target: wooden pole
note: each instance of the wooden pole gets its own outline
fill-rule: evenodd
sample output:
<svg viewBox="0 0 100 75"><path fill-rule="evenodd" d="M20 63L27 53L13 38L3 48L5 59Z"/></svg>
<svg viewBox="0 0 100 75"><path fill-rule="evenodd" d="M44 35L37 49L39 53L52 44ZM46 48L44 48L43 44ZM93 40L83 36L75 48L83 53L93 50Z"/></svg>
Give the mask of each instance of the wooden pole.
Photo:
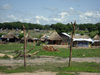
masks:
<svg viewBox="0 0 100 75"><path fill-rule="evenodd" d="M71 34L71 38L70 47L70 52L69 59L69 64L68 65L70 68L71 64L72 54L72 50L73 40L73 36L75 32L75 30L76 20L73 25L71 21L71 23L73 26L73 30Z"/></svg>
<svg viewBox="0 0 100 75"><path fill-rule="evenodd" d="M25 26L23 24L23 28L24 36L24 67L26 67L26 33Z"/></svg>

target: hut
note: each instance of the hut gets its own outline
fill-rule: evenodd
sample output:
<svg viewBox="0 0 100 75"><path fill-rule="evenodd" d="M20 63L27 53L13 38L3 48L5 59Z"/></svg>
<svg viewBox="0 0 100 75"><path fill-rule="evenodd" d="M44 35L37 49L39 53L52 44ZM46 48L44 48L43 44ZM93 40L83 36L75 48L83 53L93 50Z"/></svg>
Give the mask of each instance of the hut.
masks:
<svg viewBox="0 0 100 75"><path fill-rule="evenodd" d="M34 39L32 38L34 37L28 36L27 39L28 42L33 42Z"/></svg>
<svg viewBox="0 0 100 75"><path fill-rule="evenodd" d="M1 41L12 42L17 42L19 39L16 35L12 34L8 34L6 35L2 35L1 39L3 40Z"/></svg>
<svg viewBox="0 0 100 75"><path fill-rule="evenodd" d="M26 38L27 42L33 42L34 39L30 36L29 36ZM24 43L24 37L22 37L20 41L22 43Z"/></svg>
<svg viewBox="0 0 100 75"><path fill-rule="evenodd" d="M26 38L27 42L36 42L40 40L38 38L34 38L31 36L29 36ZM24 43L24 38L25 37L21 38L20 43Z"/></svg>
<svg viewBox="0 0 100 75"><path fill-rule="evenodd" d="M48 44L57 44L57 45L61 44L62 40L61 36L55 31L48 37L47 41L48 39Z"/></svg>
<svg viewBox="0 0 100 75"><path fill-rule="evenodd" d="M91 47L91 45L93 42L93 40L87 35L74 34L76 35L73 37L73 46L76 47Z"/></svg>
<svg viewBox="0 0 100 75"><path fill-rule="evenodd" d="M45 34L39 39L43 42L47 41L47 40L49 36Z"/></svg>
<svg viewBox="0 0 100 75"><path fill-rule="evenodd" d="M99 35L96 35L93 39L94 41L93 46L100 46L100 39Z"/></svg>
<svg viewBox="0 0 100 75"><path fill-rule="evenodd" d="M63 33L59 35L62 37L62 44L64 45L68 45L70 42L70 35L66 33Z"/></svg>
<svg viewBox="0 0 100 75"><path fill-rule="evenodd" d="M47 42L47 40L49 37L54 31L49 31L48 33L44 34L43 35L40 39L41 42Z"/></svg>

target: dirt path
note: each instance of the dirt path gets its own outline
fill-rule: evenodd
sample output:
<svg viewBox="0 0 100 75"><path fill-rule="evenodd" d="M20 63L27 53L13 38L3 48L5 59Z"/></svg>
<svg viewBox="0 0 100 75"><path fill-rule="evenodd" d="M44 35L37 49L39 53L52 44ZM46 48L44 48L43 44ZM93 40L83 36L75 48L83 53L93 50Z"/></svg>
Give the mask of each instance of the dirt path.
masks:
<svg viewBox="0 0 100 75"><path fill-rule="evenodd" d="M27 58L27 63L30 63L28 64L33 63L33 64L38 63L36 64L42 63L51 62L52 60L52 63L63 63L68 61L68 58L64 59L66 58L58 58L54 57L56 58L52 57L42 57L42 58L28 59ZM13 59L7 60L9 59L0 59L0 65L7 65L5 64L11 65L9 64L13 65L18 64L23 64L23 60L21 59L17 60ZM72 58L72 61L79 62L93 62L100 63L100 58Z"/></svg>
<svg viewBox="0 0 100 75"><path fill-rule="evenodd" d="M100 75L100 73L94 73L84 72L80 72L79 75Z"/></svg>
<svg viewBox="0 0 100 75"><path fill-rule="evenodd" d="M52 57L39 57L41 58L27 59L27 63L31 64L29 63L37 64L51 62L52 60L52 63L64 63L68 61L68 58L64 58ZM0 75L55 75L58 73L54 72L39 72L29 73L25 72L27 73L9 73L11 74L0 73ZM0 65L12 65L23 64L23 60L21 59L17 60L11 59L10 60L6 59L0 59ZM100 63L100 58L96 58L95 57L91 58L72 58L72 61L79 62L93 62ZM82 72L77 73L80 75L100 75L100 73L96 73Z"/></svg>
<svg viewBox="0 0 100 75"><path fill-rule="evenodd" d="M56 72L35 72L33 73L13 73L7 74L1 73L0 75L56 75Z"/></svg>
<svg viewBox="0 0 100 75"><path fill-rule="evenodd" d="M56 75L58 73L56 72L39 72L29 73L25 72L27 73L9 73L11 74L0 73L0 75ZM100 75L100 73L95 73L83 72L78 72L78 75ZM73 72L73 74L74 74L74 73Z"/></svg>

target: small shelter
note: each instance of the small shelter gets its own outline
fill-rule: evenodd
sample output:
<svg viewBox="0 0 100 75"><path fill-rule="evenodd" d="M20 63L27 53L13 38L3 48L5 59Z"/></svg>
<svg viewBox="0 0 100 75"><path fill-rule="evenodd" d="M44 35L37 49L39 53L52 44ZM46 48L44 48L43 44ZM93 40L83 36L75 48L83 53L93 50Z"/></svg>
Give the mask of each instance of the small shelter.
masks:
<svg viewBox="0 0 100 75"><path fill-rule="evenodd" d="M76 47L91 47L91 45L93 42L93 41L88 35L84 35L76 34L73 38L73 46Z"/></svg>
<svg viewBox="0 0 100 75"><path fill-rule="evenodd" d="M47 41L47 40L49 36L45 34L39 39L43 42Z"/></svg>
<svg viewBox="0 0 100 75"><path fill-rule="evenodd" d="M100 39L99 35L96 35L93 39L94 41L93 46L100 46Z"/></svg>
<svg viewBox="0 0 100 75"><path fill-rule="evenodd" d="M27 42L33 42L34 39L30 36L29 36L26 38ZM22 37L20 41L22 43L24 43L24 37Z"/></svg>
<svg viewBox="0 0 100 75"><path fill-rule="evenodd" d="M69 34L63 32L63 33L59 35L62 37L62 44L64 45L68 45L70 42L70 38L71 38Z"/></svg>
<svg viewBox="0 0 100 75"><path fill-rule="evenodd" d="M27 39L28 42L33 42L34 39L32 38L34 37L28 36Z"/></svg>
<svg viewBox="0 0 100 75"><path fill-rule="evenodd" d="M16 35L12 34L8 34L6 35L2 35L1 39L3 40L1 41L12 42L17 42L19 39Z"/></svg>
<svg viewBox="0 0 100 75"><path fill-rule="evenodd" d="M61 36L55 31L48 37L47 41L48 39L48 44L61 44L62 40Z"/></svg>

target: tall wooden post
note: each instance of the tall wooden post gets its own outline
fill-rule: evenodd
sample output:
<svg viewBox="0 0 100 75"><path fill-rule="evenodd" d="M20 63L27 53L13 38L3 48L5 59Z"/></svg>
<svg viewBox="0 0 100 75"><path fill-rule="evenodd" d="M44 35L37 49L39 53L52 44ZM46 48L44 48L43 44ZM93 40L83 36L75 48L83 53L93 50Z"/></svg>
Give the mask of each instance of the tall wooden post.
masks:
<svg viewBox="0 0 100 75"><path fill-rule="evenodd" d="M26 67L26 31L24 26L23 24L23 28L24 36L24 67Z"/></svg>
<svg viewBox="0 0 100 75"><path fill-rule="evenodd" d="M68 65L70 68L71 64L72 54L72 50L73 40L73 36L75 32L75 28L76 22L75 20L74 25L71 21L71 23L73 26L73 29L71 35L70 48L70 52L69 59L69 63Z"/></svg>

